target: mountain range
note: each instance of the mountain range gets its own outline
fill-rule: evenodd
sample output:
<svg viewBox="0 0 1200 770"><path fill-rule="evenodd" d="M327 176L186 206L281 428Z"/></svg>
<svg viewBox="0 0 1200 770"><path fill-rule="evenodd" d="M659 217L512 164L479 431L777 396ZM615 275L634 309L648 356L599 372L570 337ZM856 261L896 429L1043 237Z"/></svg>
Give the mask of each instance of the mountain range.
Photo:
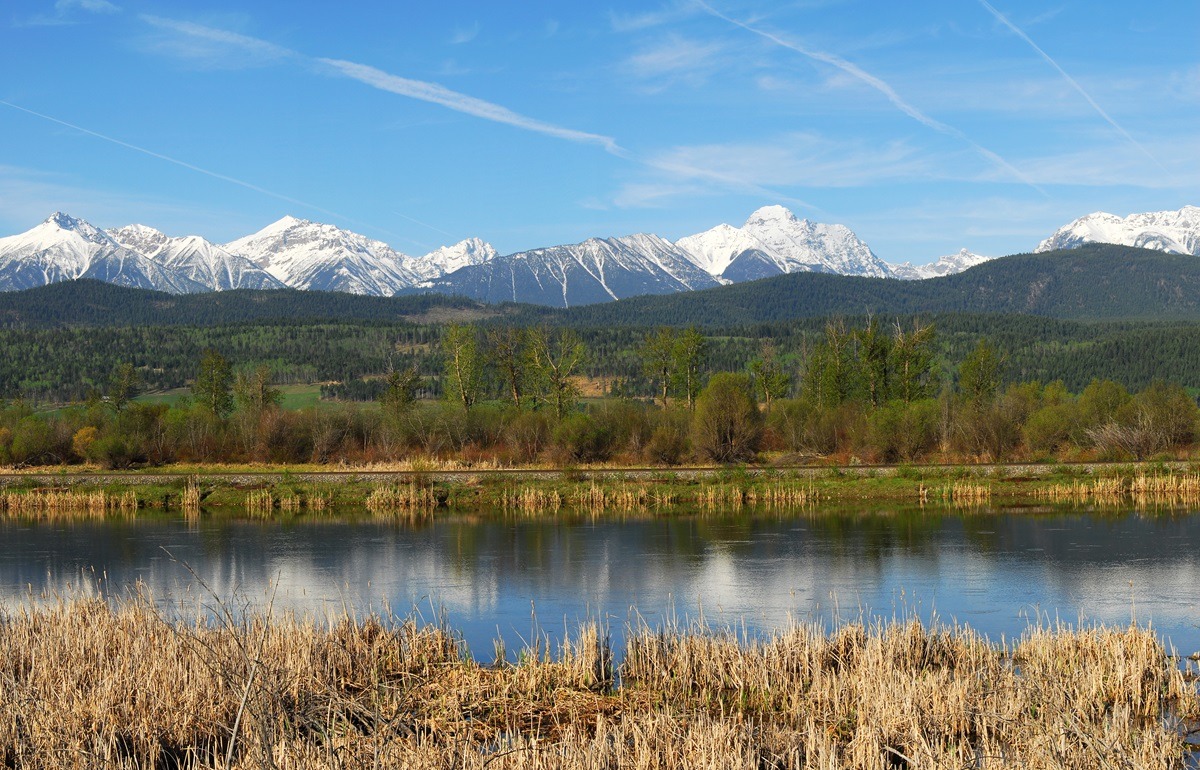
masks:
<svg viewBox="0 0 1200 770"><path fill-rule="evenodd" d="M219 246L198 236L173 237L141 224L104 230L59 211L26 233L0 239L0 291L20 290L67 280L91 278L123 286L181 294L238 289L294 289L332 291L373 296L434 292L469 297L487 302L507 301L566 307L605 302L633 296L671 294L793 273L821 273L872 278L919 280L955 274L991 259L965 250L924 265L886 263L845 225L817 223L798 218L783 206L766 206L752 213L740 228L725 224L673 242L650 233L604 238L501 255L487 242L474 237L418 257L406 255L377 240L327 224L287 216L253 234ZM1072 248L1092 242L1115 243L1175 253L1200 254L1200 208L1188 206L1180 210L1118 217L1098 212L1066 225L1039 246L1038 251Z"/></svg>

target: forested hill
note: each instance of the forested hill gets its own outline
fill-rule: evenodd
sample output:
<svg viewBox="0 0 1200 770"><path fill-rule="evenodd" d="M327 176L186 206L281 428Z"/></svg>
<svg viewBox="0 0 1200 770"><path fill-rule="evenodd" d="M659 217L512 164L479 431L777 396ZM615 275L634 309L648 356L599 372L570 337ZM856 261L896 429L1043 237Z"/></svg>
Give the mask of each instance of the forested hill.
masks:
<svg viewBox="0 0 1200 770"><path fill-rule="evenodd" d="M996 259L956 275L917 281L855 277L816 273L798 273L706 290L665 296L647 296L565 310L560 317L570 325L643 327L664 324L712 327L775 322L808 317L875 314L892 316L919 313L975 313L1020 314L1077 320L1200 320L1200 258L1107 244L1093 244L1076 249Z"/></svg>
<svg viewBox="0 0 1200 770"><path fill-rule="evenodd" d="M384 298L333 292L288 290L241 290L185 295L175 295L141 289L132 289L92 280L65 281L24 291L0 293L0 328L42 328L68 326L210 326L281 320L292 322L333 320L342 321L385 322L411 320L424 322L477 320L503 312L503 307L489 306L470 299L431 294Z"/></svg>

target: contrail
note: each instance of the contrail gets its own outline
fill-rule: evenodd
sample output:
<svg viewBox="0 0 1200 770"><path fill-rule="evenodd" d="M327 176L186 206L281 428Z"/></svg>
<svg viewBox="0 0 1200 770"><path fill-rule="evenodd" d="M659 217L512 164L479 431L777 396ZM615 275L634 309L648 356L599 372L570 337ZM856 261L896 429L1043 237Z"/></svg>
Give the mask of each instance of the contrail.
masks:
<svg viewBox="0 0 1200 770"><path fill-rule="evenodd" d="M483 119L570 141L598 145L614 155L623 156L625 152L612 137L571 129L522 115L500 105L446 88L440 84L398 76L361 63L329 58L312 57L265 40L217 28L143 14L138 17L145 23L205 41L238 47L264 58L280 60L287 59L322 65L321 69L391 93L435 104Z"/></svg>
<svg viewBox="0 0 1200 770"><path fill-rule="evenodd" d="M319 58L315 60L345 77L356 80L377 89L403 96L440 105L449 109L484 119L575 142L598 144L611 154L622 156L624 152L613 138L605 136L562 127L519 114L499 105L445 88L439 84L406 78L388 73L370 66L354 62L324 58Z"/></svg>
<svg viewBox="0 0 1200 770"><path fill-rule="evenodd" d="M1151 160L1166 174L1172 175L1153 154L1141 144L1110 116L1073 77L1069 74L1048 54L1031 39L1023 30L1018 27L986 0L979 0L980 4L1009 29L1023 40L1062 76L1091 106L1103 119L1134 146Z"/></svg>
<svg viewBox="0 0 1200 770"><path fill-rule="evenodd" d="M806 47L723 14L702 0L692 0L700 7L711 15L746 31L764 38L777 45L793 51L811 59L831 65L870 86L885 96L897 109L928 128L960 140L968 144L978 153L1029 186L1045 194L1041 188L998 154L978 144L960 130L929 116L903 99L889 84L852 63L836 55Z"/></svg>
<svg viewBox="0 0 1200 770"><path fill-rule="evenodd" d="M425 222L406 215L396 211L392 211L393 214L428 229L452 238L458 238L455 234L451 233Z"/></svg>
<svg viewBox="0 0 1200 770"><path fill-rule="evenodd" d="M249 182L203 168L143 147L138 146L31 109L0 99L0 104L25 113L125 148L181 167L201 174L245 188L261 194L353 223L368 226L397 237L402 237L397 234L311 203L272 191Z"/></svg>

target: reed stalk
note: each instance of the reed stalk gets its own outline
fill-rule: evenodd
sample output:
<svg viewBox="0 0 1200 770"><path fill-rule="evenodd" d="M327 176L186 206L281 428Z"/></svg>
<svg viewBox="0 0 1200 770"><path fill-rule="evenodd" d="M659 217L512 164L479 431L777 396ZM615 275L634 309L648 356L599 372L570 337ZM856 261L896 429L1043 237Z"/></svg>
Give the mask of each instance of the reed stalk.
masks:
<svg viewBox="0 0 1200 770"><path fill-rule="evenodd" d="M312 768L377 767L534 768L891 768L1183 768L1189 765L1185 732L1200 719L1200 699L1152 630L1141 627L1034 627L1012 642L995 644L968 629L908 621L819 627L799 624L759 638L704 628L630 629L618 664L604 628L588 623L554 650L538 642L518 659L485 666L472 660L449 629L391 617L317 619L292 615L167 615L150 598L138 596L115 602L61 598L0 612L0 767L61 768Z"/></svg>

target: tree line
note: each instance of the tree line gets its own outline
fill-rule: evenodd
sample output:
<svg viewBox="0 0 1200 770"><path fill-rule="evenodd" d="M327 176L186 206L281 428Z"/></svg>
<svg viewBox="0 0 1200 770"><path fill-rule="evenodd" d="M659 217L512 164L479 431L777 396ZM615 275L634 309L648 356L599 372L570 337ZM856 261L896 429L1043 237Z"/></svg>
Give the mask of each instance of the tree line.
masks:
<svg viewBox="0 0 1200 770"><path fill-rule="evenodd" d="M124 361L80 402L47 413L19 401L0 405L0 464L96 463L111 467L178 461L369 462L418 457L451 458L464 463L518 464L744 462L763 457L874 462L1007 460L1037 458L1142 458L1191 451L1200 417L1195 400L1179 385L1156 380L1133 394L1116 381L1096 379L1074 393L1062 381L1006 380L1007 354L989 339L980 337L955 367L941 359L937 327L912 319L888 322L869 317L856 325L836 318L784 354L773 338L760 338L748 359L732 371L713 365L722 340L693 328L660 327L643 333L626 348L636 367L639 386L617 377L598 390L590 366L594 356L583 336L572 328L450 324L442 328L424 361L437 361L436 370L410 360L371 380L374 401L283 410L276 373L269 364L236 365L214 348L200 353L188 396L171 405L138 401L145 369Z"/></svg>

